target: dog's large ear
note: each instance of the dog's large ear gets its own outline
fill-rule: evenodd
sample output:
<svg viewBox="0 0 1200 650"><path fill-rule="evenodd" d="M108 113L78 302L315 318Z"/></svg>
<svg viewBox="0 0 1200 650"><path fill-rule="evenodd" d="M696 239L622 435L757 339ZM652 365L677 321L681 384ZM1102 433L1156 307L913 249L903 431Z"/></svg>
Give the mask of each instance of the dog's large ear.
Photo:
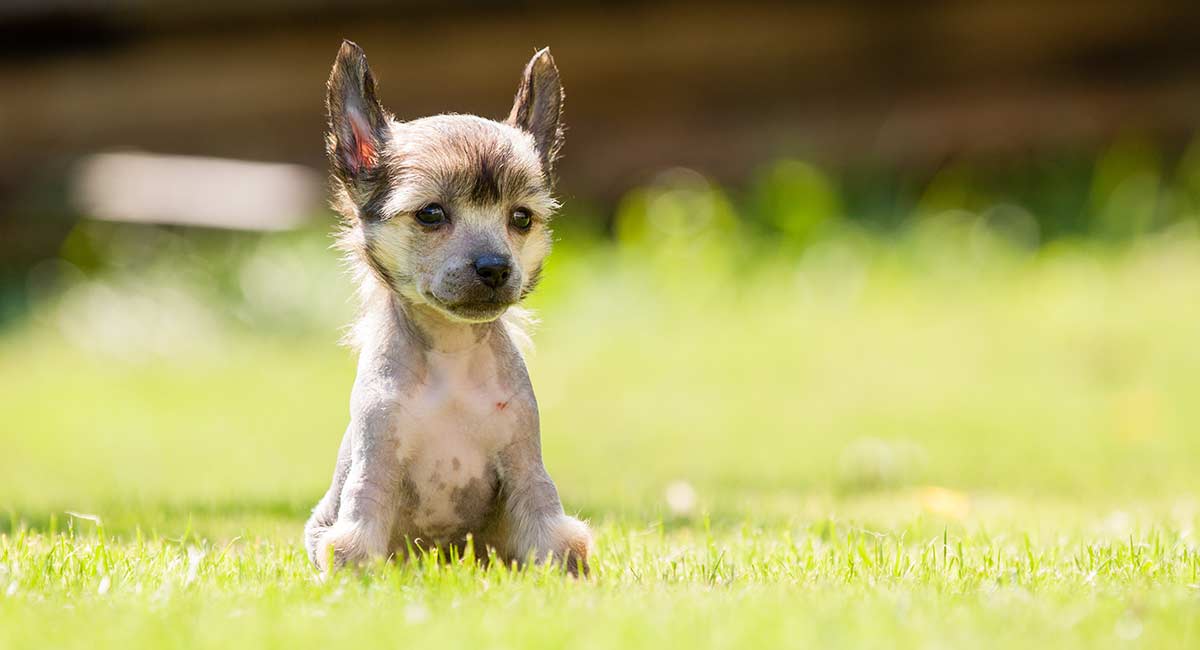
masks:
<svg viewBox="0 0 1200 650"><path fill-rule="evenodd" d="M563 142L563 127L561 118L564 95L558 70L548 47L536 53L526 66L508 119L508 123L530 133L533 137L545 168L550 172Z"/></svg>
<svg viewBox="0 0 1200 650"><path fill-rule="evenodd" d="M357 44L344 39L332 69L327 86L327 99L328 127L326 138L327 151L334 172L353 194L377 177L380 164L380 156L389 117L377 100L375 82L362 49Z"/></svg>

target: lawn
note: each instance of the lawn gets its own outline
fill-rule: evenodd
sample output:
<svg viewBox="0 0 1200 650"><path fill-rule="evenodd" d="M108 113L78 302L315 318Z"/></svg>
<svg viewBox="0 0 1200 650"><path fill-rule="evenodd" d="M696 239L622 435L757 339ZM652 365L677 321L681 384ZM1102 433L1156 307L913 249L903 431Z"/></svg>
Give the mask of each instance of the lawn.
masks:
<svg viewBox="0 0 1200 650"><path fill-rule="evenodd" d="M517 572L467 561L382 564L318 579L299 543L303 520L327 484L345 420L354 356L336 344L348 292L323 245L260 243L272 265L248 262L240 286L275 309L206 316L214 307L196 279L94 278L40 305L0 335L0 647L302 647L358 643L399 647L930 647L1015 648L1195 647L1200 641L1200 557L1194 530L1200 522L1200 241L1183 230L1120 246L1060 241L1030 253L966 223L932 220L883 239L852 232L830 235L800 254L719 252L703 245L563 247L533 301L543 318L529 363L541 406L545 460L569 509L591 520L598 534L593 577L581 582L544 568ZM260 292L255 279L311 248L310 290L293 296L288 273ZM307 310L322 313L302 327L292 321Z"/></svg>

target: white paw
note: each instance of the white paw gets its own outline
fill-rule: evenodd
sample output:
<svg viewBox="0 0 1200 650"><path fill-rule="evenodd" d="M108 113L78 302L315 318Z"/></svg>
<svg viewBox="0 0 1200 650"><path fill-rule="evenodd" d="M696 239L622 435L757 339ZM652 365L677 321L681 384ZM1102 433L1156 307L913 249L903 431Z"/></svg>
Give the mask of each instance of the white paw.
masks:
<svg viewBox="0 0 1200 650"><path fill-rule="evenodd" d="M593 546L592 536L588 527L585 523L573 517L563 515L556 523L552 534L554 540L555 560L562 563L572 575L587 575L591 569L588 562Z"/></svg>
<svg viewBox="0 0 1200 650"><path fill-rule="evenodd" d="M324 573L348 564L355 564L376 557L381 557L386 554L386 537L373 530L371 525L362 523L339 520L323 534L317 544L315 559L319 567Z"/></svg>

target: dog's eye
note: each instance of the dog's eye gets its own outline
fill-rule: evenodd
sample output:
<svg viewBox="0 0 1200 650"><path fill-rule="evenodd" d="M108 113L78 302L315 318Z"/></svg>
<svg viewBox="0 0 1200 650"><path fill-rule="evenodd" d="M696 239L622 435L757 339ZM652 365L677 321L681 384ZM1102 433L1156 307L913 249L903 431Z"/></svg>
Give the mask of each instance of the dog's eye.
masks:
<svg viewBox="0 0 1200 650"><path fill-rule="evenodd" d="M439 225L446 220L445 210L439 204L432 203L422 208L415 213L415 217L421 224L429 226Z"/></svg>
<svg viewBox="0 0 1200 650"><path fill-rule="evenodd" d="M520 230L528 230L532 223L532 217L529 210L524 208L517 208L512 212L511 219L511 224Z"/></svg>

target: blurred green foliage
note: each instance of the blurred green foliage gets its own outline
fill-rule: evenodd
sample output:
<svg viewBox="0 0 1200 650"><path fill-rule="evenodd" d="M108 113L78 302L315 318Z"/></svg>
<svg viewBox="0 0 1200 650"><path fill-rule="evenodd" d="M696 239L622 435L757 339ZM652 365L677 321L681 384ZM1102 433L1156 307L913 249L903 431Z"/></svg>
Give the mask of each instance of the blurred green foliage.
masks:
<svg viewBox="0 0 1200 650"><path fill-rule="evenodd" d="M1168 156L1145 140L1130 135L1094 156L1040 155L1005 163L947 162L934 173L924 175L859 166L831 172L801 160L785 159L763 166L742 188L724 188L692 169L670 169L627 193L611 210L572 200L555 222L559 258L606 246L669 270L690 256L704 259L702 273L741 272L771 258L796 258L827 240L861 237L892 240L928 221L956 221L1026 251L1081 238L1116 246L1171 229L1195 229L1200 223L1200 139L1178 155ZM240 320L286 327L302 326L309 314L343 313L329 304L313 310L311 300L335 294L326 271L326 233L333 228L333 216L321 213L309 229L285 234L249 234L200 229L135 226L81 220L68 234L55 257L4 281L0 298L11 315L19 304L32 305L83 278L116 278L130 282L191 287L206 303L231 305ZM309 293L302 300L288 291Z"/></svg>

